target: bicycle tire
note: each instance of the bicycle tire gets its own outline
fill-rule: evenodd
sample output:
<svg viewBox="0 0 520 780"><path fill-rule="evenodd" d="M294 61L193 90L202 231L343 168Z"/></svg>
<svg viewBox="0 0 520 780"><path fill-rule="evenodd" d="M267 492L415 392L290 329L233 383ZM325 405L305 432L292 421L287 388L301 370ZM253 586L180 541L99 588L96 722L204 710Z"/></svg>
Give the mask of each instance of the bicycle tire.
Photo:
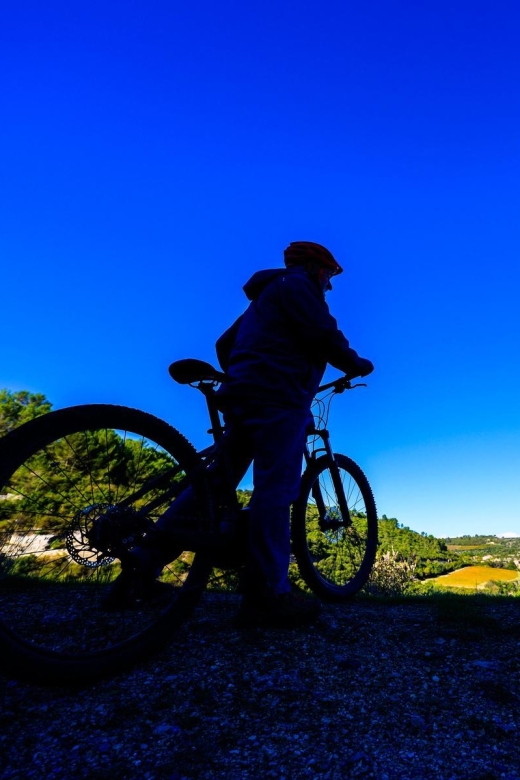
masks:
<svg viewBox="0 0 520 780"><path fill-rule="evenodd" d="M94 547L89 536L99 516L115 506L126 506L117 534L139 533L143 521L137 511L144 495L132 501L141 485L146 496L154 495L153 510L145 519L149 525L167 508L163 501L158 475L173 489L201 463L196 450L177 430L150 414L117 405L84 405L51 412L17 428L0 441L0 608L0 646L5 669L17 676L46 684L84 684L127 667L168 639L176 628L190 615L204 591L211 569L207 558L184 552L163 571L162 578L172 583L171 598L166 605L114 613L101 610L100 599L118 572L118 559ZM152 477L156 486L152 494L149 489Z"/></svg>
<svg viewBox="0 0 520 780"><path fill-rule="evenodd" d="M354 596L367 581L374 561L377 547L377 512L372 490L365 475L358 465L346 456L337 453L334 457L339 469L341 485L351 518L345 524L339 508L342 504L343 497L338 497L330 469L330 462L327 455L318 458L309 465L302 476L300 494L292 509L291 528L293 550L301 576L308 587L317 595L326 600L341 601Z"/></svg>

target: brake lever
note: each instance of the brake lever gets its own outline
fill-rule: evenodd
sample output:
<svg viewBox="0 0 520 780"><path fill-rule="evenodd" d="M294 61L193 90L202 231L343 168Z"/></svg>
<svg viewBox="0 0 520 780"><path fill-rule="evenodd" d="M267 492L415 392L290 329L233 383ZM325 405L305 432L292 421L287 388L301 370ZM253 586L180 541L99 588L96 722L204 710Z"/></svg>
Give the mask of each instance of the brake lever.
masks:
<svg viewBox="0 0 520 780"><path fill-rule="evenodd" d="M350 390L359 387L367 387L367 383L361 383L351 384L351 380L340 380L334 387L334 389L337 394L341 394L346 390Z"/></svg>

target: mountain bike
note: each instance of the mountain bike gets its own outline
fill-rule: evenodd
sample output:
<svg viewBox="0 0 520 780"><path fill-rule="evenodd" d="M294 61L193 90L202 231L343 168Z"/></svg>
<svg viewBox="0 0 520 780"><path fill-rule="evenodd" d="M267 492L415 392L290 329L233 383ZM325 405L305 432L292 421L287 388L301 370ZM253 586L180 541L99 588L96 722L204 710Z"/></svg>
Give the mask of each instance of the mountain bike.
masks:
<svg viewBox="0 0 520 780"><path fill-rule="evenodd" d="M165 422L145 412L114 405L83 405L54 411L27 422L0 439L0 649L6 671L47 684L84 683L125 668L165 641L190 615L206 588L228 588L245 560L247 512L226 467L226 430L218 410L216 391L226 376L203 361L188 359L172 363L169 374L178 382L196 388L205 396L211 425L212 445L198 452L178 431ZM377 546L377 515L372 491L362 470L348 457L333 453L326 424L332 397L355 386L347 376L319 387L315 407L315 424L309 429L300 493L291 510L291 575L324 599L343 600L358 592L369 576ZM146 603L114 613L101 608L102 599L131 550L152 540L156 521L189 490L192 496L189 519L175 531L176 553L159 578L172 586L166 603Z"/></svg>

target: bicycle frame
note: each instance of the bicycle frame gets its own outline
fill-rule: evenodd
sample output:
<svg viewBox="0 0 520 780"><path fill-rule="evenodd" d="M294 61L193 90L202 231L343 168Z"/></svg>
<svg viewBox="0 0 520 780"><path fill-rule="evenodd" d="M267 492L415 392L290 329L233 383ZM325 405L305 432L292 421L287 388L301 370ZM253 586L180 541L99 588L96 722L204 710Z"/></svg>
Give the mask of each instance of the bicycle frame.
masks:
<svg viewBox="0 0 520 780"><path fill-rule="evenodd" d="M206 401L211 427L208 431L214 437L214 443L198 453L204 462L204 471L218 461L220 466L224 468L226 504L236 511L239 507L236 496L236 490L229 462L226 456L225 435L225 427L222 422L217 406L215 388L219 382L207 380L189 384L203 393ZM307 441L303 453L304 462L307 466L317 458L317 453L324 452L328 460L332 481L338 497L341 516L343 520L341 525L348 527L352 522L346 497L342 488L340 473L330 441L330 433L326 427L320 428L315 425L308 432L308 436L317 436L323 441L323 447L311 449ZM333 388L333 395L341 393L359 386L367 386L363 383L352 385L348 377L344 376L339 379L318 388L317 394ZM338 524L338 520L327 520L327 513L319 482L315 482L312 493L322 519L322 525L332 527Z"/></svg>
<svg viewBox="0 0 520 780"><path fill-rule="evenodd" d="M209 472L218 465L223 477L218 483L220 498L218 502L218 513L214 500L208 503L209 516L205 518L206 522L206 531L213 534L219 533L219 524L230 525L240 509L236 493L236 486L226 448L226 429L218 409L215 389L220 383L213 379L201 379L200 381L190 382L190 386L200 391L205 399L211 426L207 432L213 436L213 443L198 452L200 463L193 471L189 481L195 485L199 478L205 481ZM314 425L308 430L308 436L321 438L323 446L311 448L307 441L303 453L304 463L308 466L318 458L319 453L324 453L328 461L331 476L338 500L341 522L334 518L329 518L319 482L318 480L312 488L312 494L320 515L322 528L335 528L341 525L347 527L352 524L347 499L342 488L340 472L332 448L328 428ZM143 506L140 511L144 516L169 499L174 502L187 486L184 480L174 482L174 478L181 471L178 466L164 472L156 478L141 487L139 491L120 502L120 506L130 505L150 491L165 487L159 496ZM318 388L317 395L327 390L333 389L332 396L360 385L352 385L347 377L341 378ZM208 488L209 494L213 490Z"/></svg>

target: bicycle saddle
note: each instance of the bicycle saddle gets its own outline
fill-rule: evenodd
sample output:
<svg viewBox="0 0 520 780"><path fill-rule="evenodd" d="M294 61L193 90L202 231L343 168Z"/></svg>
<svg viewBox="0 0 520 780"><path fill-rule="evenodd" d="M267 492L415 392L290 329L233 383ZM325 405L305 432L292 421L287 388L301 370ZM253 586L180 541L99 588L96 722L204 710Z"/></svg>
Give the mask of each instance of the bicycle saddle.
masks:
<svg viewBox="0 0 520 780"><path fill-rule="evenodd" d="M172 363L169 367L169 374L175 381L181 384L190 384L196 382L204 381L221 382L225 380L226 376L224 373L217 370L208 363L197 359L182 359Z"/></svg>

